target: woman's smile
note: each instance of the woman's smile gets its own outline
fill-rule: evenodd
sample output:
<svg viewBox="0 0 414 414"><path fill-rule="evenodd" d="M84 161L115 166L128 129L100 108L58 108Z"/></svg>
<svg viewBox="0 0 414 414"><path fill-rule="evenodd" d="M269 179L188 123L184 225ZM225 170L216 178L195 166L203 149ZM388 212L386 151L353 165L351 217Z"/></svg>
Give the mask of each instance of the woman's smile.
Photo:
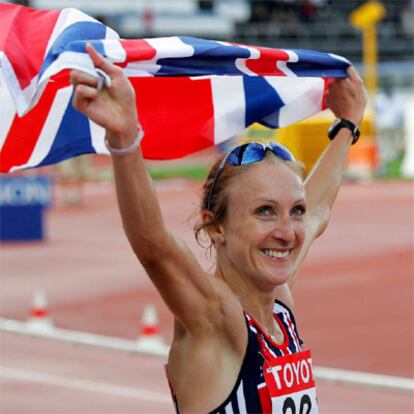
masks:
<svg viewBox="0 0 414 414"><path fill-rule="evenodd" d="M274 249L260 249L263 255L271 258L276 260L280 260L287 259L290 255L292 249L286 249L282 250Z"/></svg>

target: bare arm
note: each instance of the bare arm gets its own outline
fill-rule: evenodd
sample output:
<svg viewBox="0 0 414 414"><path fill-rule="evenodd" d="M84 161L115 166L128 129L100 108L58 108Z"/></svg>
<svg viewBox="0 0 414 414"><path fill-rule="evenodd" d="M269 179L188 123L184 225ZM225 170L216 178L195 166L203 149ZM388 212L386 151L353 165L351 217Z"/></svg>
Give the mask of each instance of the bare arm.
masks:
<svg viewBox="0 0 414 414"><path fill-rule="evenodd" d="M305 181L305 187L308 206L306 217L306 238L300 255L295 265L295 271L288 283L291 287L295 280L298 270L314 240L322 234L328 223L332 206L336 198L345 171L348 152L352 142L352 135L348 129L342 128L324 152ZM363 116L366 104L366 93L361 79L354 68L350 67L348 71L349 78L335 80L329 85L327 97L327 104L337 118L344 118L359 126Z"/></svg>
<svg viewBox="0 0 414 414"><path fill-rule="evenodd" d="M183 243L175 238L167 231L162 218L160 208L152 182L145 168L140 149L131 154L112 157L119 206L125 231L132 248L173 313L190 332L201 330L210 322L204 319L214 317L214 307L217 302L217 293L215 283L201 268L192 254ZM94 50L91 45L87 50L97 68L101 69L111 77L112 87L104 87L99 93L95 88L96 80L84 73L75 70L71 72L71 82L75 85L74 106L95 122L106 129L106 137L110 146L114 148L126 148L132 143L137 134L138 120L136 110L134 90L120 68L107 61Z"/></svg>

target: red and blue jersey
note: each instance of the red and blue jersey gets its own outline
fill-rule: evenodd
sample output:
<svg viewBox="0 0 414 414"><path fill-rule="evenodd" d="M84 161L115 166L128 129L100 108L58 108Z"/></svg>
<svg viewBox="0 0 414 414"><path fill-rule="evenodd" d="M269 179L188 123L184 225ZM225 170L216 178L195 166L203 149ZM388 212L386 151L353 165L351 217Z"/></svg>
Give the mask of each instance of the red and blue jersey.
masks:
<svg viewBox="0 0 414 414"><path fill-rule="evenodd" d="M298 334L295 319L290 309L281 302L276 301L273 308L274 317L283 332L284 340L282 344L278 344L271 339L260 325L245 311L244 313L248 331L248 346L235 386L229 395L222 404L210 412L210 414L279 414L296 413L317 414L318 410L314 378L312 372L312 361L310 351L302 349L303 343Z"/></svg>

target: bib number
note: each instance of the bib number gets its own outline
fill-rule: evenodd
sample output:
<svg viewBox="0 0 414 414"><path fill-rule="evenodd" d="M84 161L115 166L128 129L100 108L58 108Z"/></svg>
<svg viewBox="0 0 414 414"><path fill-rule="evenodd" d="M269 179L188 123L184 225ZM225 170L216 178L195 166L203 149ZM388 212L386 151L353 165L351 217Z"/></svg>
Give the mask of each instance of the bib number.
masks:
<svg viewBox="0 0 414 414"><path fill-rule="evenodd" d="M308 389L310 390L298 392L290 395L282 396L275 397L271 398L272 413L293 414L317 414L318 412L315 389Z"/></svg>
<svg viewBox="0 0 414 414"><path fill-rule="evenodd" d="M301 397L300 402L298 414L309 414L311 413L312 405L311 398L306 394ZM294 400L290 397L287 397L283 404L283 414L297 414L296 405Z"/></svg>
<svg viewBox="0 0 414 414"><path fill-rule="evenodd" d="M263 366L266 385L268 394L270 398L271 410L272 413L294 414L318 414L318 410L316 397L315 384L312 372L312 362L310 352L308 349L307 351L291 354L265 361Z"/></svg>

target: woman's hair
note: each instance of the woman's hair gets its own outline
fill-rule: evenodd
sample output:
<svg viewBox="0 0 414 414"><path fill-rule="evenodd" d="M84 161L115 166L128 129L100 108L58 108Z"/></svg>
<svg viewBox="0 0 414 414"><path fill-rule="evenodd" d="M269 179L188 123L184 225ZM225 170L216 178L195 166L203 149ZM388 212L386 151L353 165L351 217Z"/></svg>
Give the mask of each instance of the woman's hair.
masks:
<svg viewBox="0 0 414 414"><path fill-rule="evenodd" d="M250 168L252 164L248 164L237 166L233 166L227 163L224 166L224 168L216 180L218 170L227 154L224 154L218 158L212 167L202 188L200 211L200 216L203 211L208 211L212 214L212 218L207 221L197 223L194 227L195 237L199 245L210 250L214 245L214 241L210 238L207 230L209 226L221 224L226 219L228 212L228 189L235 178ZM263 159L270 157L276 162L283 163L302 178L303 180L305 176L305 167L303 163L299 161L285 161L275 155L269 150ZM201 232L207 239L207 245L201 241ZM211 189L214 184L213 192Z"/></svg>

